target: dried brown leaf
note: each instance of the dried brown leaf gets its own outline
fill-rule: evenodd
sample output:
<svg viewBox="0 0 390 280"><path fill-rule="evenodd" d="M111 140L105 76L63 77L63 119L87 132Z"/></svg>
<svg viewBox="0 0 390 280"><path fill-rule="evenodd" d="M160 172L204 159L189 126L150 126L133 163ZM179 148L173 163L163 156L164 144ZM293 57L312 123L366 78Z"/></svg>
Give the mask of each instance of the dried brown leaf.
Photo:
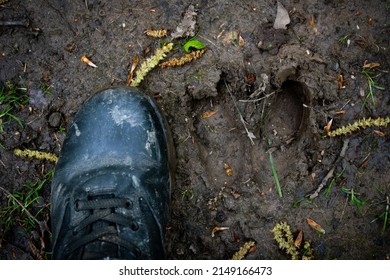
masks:
<svg viewBox="0 0 390 280"><path fill-rule="evenodd" d="M254 245L249 248L248 253L252 253L256 251L257 247L255 243Z"/></svg>
<svg viewBox="0 0 390 280"><path fill-rule="evenodd" d="M89 58L84 55L80 58L81 60L81 61L94 68L98 68L97 67Z"/></svg>
<svg viewBox="0 0 390 280"><path fill-rule="evenodd" d="M239 35L238 38L238 42L240 47L244 46L245 42L245 41L241 35Z"/></svg>
<svg viewBox="0 0 390 280"><path fill-rule="evenodd" d="M167 35L167 30L165 29L159 29L155 30L148 28L150 29L147 29L144 33L148 36L155 38L159 38L166 37Z"/></svg>
<svg viewBox="0 0 390 280"><path fill-rule="evenodd" d="M344 84L344 78L342 74L341 74L339 75L338 75L337 79L338 85L338 89L340 89L344 88L343 82Z"/></svg>
<svg viewBox="0 0 390 280"><path fill-rule="evenodd" d="M214 237L216 233L227 230L230 228L228 227L214 227L211 234L211 237Z"/></svg>
<svg viewBox="0 0 390 280"><path fill-rule="evenodd" d="M371 69L375 68L380 67L380 63L374 62L370 63L366 63L366 61L363 66L363 68L368 69L366 68Z"/></svg>
<svg viewBox="0 0 390 280"><path fill-rule="evenodd" d="M318 232L324 234L325 234L325 230L322 227L322 226L318 224L318 223L313 220L309 218L307 218L307 222L309 225L310 226Z"/></svg>
<svg viewBox="0 0 390 280"><path fill-rule="evenodd" d="M135 56L134 56L131 69L129 72L128 78L127 81L127 85L130 86L132 82L133 76L135 70L138 65L139 61L139 56L137 55Z"/></svg>
<svg viewBox="0 0 390 280"><path fill-rule="evenodd" d="M209 111L205 112L201 114L201 118L208 118L215 115L217 112L213 111Z"/></svg>
<svg viewBox="0 0 390 280"><path fill-rule="evenodd" d="M385 137L385 133L382 132L377 130L373 130L373 133L381 137Z"/></svg>
<svg viewBox="0 0 390 280"><path fill-rule="evenodd" d="M332 118L327 124L325 127L326 136L327 135L330 133L333 120Z"/></svg>
<svg viewBox="0 0 390 280"><path fill-rule="evenodd" d="M224 164L224 168L226 175L231 177L232 175L233 177L233 170L231 166L225 163Z"/></svg>
<svg viewBox="0 0 390 280"><path fill-rule="evenodd" d="M314 17L312 14L309 19L309 24L316 34L318 31L318 30L315 23Z"/></svg>
<svg viewBox="0 0 390 280"><path fill-rule="evenodd" d="M300 230L296 239L294 243L295 247L300 248L303 238L303 232L304 231Z"/></svg>

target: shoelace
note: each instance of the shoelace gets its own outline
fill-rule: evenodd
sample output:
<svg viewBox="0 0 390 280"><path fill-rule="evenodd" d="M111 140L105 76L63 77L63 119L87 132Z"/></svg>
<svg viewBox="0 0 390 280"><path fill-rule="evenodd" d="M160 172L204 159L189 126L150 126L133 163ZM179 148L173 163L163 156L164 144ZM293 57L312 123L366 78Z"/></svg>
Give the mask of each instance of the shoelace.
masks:
<svg viewBox="0 0 390 280"><path fill-rule="evenodd" d="M120 214L115 211L116 208L132 208L132 202L123 198L104 198L100 197L92 200L80 200L76 201L75 206L76 211L90 211L91 213L73 229L74 235L90 226L93 228L93 224L100 222L104 222L115 226L109 226L103 227L98 230L93 230L87 234L77 239L71 244L69 248L72 252L77 250L83 246L95 241L105 241L125 248L139 257L141 253L139 249L130 242L118 236L117 232L116 225L121 225L136 230L138 229L138 225L133 221L129 220L129 217L126 217Z"/></svg>

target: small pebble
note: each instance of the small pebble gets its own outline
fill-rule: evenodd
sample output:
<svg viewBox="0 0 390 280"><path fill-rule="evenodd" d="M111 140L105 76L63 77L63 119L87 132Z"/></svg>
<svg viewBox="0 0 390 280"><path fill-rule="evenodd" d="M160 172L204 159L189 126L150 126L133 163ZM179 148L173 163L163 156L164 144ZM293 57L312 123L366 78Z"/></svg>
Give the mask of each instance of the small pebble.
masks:
<svg viewBox="0 0 390 280"><path fill-rule="evenodd" d="M49 122L50 127L56 128L60 126L61 124L61 122L62 116L60 112L55 112L51 113L48 119L48 124Z"/></svg>

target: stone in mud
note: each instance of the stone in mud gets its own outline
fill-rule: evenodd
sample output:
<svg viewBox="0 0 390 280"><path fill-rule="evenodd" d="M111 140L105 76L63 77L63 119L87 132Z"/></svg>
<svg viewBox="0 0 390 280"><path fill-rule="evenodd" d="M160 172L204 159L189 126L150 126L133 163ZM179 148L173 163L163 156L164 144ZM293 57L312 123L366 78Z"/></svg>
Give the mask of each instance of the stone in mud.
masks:
<svg viewBox="0 0 390 280"><path fill-rule="evenodd" d="M201 68L191 69L185 74L186 88L187 93L191 94L192 98L197 99L201 99L207 97L214 97L218 95L217 89L217 85L220 80L221 73L222 73L220 69L218 69L214 66L207 64L201 66Z"/></svg>
<svg viewBox="0 0 390 280"><path fill-rule="evenodd" d="M61 124L62 116L60 112L54 112L50 114L48 120L49 125L54 128L58 128Z"/></svg>

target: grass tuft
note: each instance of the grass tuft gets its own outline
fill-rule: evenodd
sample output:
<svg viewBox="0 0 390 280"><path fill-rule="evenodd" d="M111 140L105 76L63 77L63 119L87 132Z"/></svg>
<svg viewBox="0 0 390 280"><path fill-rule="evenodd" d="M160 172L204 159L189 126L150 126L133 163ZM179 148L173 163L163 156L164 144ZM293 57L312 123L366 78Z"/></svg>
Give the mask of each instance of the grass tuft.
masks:
<svg viewBox="0 0 390 280"><path fill-rule="evenodd" d="M377 74L372 70L368 68L364 68L361 72L366 79L367 80L368 88L368 92L365 97L363 101L362 107L362 111L367 105L367 102L371 101L371 104L374 109L376 107L376 103L374 93L374 89L379 90L385 90L385 88L378 85L376 81L376 80L380 75L381 74Z"/></svg>
<svg viewBox="0 0 390 280"><path fill-rule="evenodd" d="M327 188L324 192L324 195L327 196L330 194L332 187L336 180L338 180L343 174L345 170L345 167L344 167L341 172L334 177L332 179Z"/></svg>
<svg viewBox="0 0 390 280"><path fill-rule="evenodd" d="M10 82L6 82L6 86L0 87L0 133L4 133L4 126L14 120L23 128L23 125L21 121L16 115L16 111L20 109L28 103L29 101L28 95L26 93L27 89L19 87Z"/></svg>
<svg viewBox="0 0 390 280"><path fill-rule="evenodd" d="M0 209L0 223L5 225L5 233L7 233L13 226L18 225L22 226L27 232L31 232L36 227L41 224L37 218L48 216L49 210L48 205L44 203L41 195L41 191L46 184L51 180L54 171L49 171L42 180L39 180L22 186L21 190L12 193L2 187L0 189L4 193L8 200L6 205Z"/></svg>
<svg viewBox="0 0 390 280"><path fill-rule="evenodd" d="M350 189L345 187L342 187L342 192L343 192L349 196L350 200L350 204L353 205L357 206L358 209L362 206L364 205L367 200L367 199L362 200L357 197L361 194L356 192L355 192L353 188Z"/></svg>

